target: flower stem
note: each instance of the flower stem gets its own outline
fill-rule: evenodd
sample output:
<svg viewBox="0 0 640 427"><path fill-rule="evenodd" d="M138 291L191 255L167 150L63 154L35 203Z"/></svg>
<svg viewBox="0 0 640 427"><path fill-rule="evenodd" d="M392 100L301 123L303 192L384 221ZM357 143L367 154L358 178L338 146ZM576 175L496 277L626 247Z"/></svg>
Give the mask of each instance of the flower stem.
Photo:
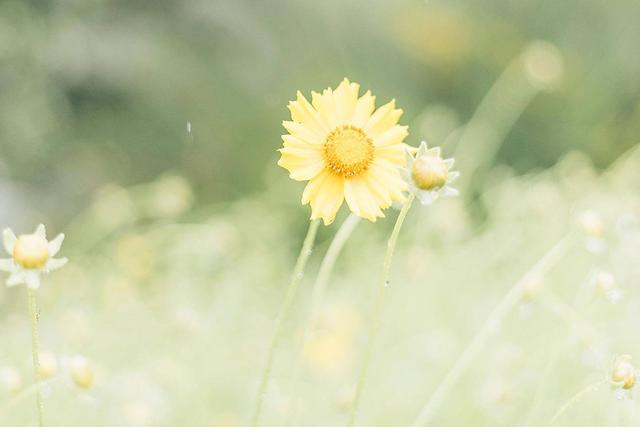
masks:
<svg viewBox="0 0 640 427"><path fill-rule="evenodd" d="M361 369L356 387L354 401L350 413L348 421L348 427L353 427L356 418L367 373L376 337L380 329L385 298L387 288L389 284L389 279L392 260L399 234L406 217L415 198L415 194L411 194L403 206L399 214L390 237L387 243L387 247L383 264L383 269L373 313L371 328L365 350L363 364Z"/></svg>
<svg viewBox="0 0 640 427"><path fill-rule="evenodd" d="M27 286L28 294L28 302L31 321L32 349L32 359L34 372L36 401L38 414L38 423L39 427L44 427L43 403L42 400L41 385L39 375L40 368L39 357L39 340L38 327L39 313L37 305L36 291L30 287Z"/></svg>
<svg viewBox="0 0 640 427"><path fill-rule="evenodd" d="M564 403L555 414L551 420L547 425L547 427L552 427L560 418L564 413L568 409L576 403L585 395L593 391L595 391L601 386L606 383L606 380L600 380L596 382L589 385L575 394Z"/></svg>
<svg viewBox="0 0 640 427"><path fill-rule="evenodd" d="M523 290L530 278L541 274L545 272L560 259L567 249L568 243L568 237L561 240L548 251L508 292L493 311L482 327L456 361L454 365L437 387L431 397L423 407L418 416L411 426L416 427L427 426L445 401L447 396L460 379L492 333L496 326L500 324L511 309L521 299Z"/></svg>
<svg viewBox="0 0 640 427"><path fill-rule="evenodd" d="M252 413L251 424L254 427L258 425L263 402L270 376L276 350L282 334L283 323L289 312L296 293L304 273L307 262L310 256L320 222L316 220L311 221L300 253L297 259L295 267L282 304L275 320L275 325L267 355L266 364L262 373L255 402Z"/></svg>
<svg viewBox="0 0 640 427"><path fill-rule="evenodd" d="M310 313L306 322L303 334L302 345L298 352L294 366L290 388L290 396L293 400L296 395L297 386L301 370L303 353L305 348L312 336L316 327L316 321L318 317L318 312L324 298L327 284L337 260L344 246L359 222L360 218L354 214L350 214L342 224L336 233L321 263L318 275L313 286ZM286 426L292 425L295 414L295 403L287 418Z"/></svg>

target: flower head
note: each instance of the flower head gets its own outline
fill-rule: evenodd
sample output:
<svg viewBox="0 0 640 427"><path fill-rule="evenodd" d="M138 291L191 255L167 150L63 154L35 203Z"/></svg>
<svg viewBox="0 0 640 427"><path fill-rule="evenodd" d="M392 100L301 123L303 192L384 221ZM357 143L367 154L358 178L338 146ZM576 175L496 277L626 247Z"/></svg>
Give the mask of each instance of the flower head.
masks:
<svg viewBox="0 0 640 427"><path fill-rule="evenodd" d="M54 240L47 241L45 227L41 223L32 234L26 234L16 237L12 230L7 228L3 232L3 244L6 252L13 257L9 259L0 259L0 270L11 273L6 281L8 287L24 283L34 290L40 287L40 274L49 272L62 267L68 262L67 258L52 258L59 252L65 235L59 234Z"/></svg>
<svg viewBox="0 0 640 427"><path fill-rule="evenodd" d="M404 201L403 191L408 189L399 172L399 168L405 164L403 139L408 135L406 126L397 125L403 110L395 108L394 100L375 110L375 98L369 91L359 97L359 85L344 79L335 90L329 88L320 93L312 92L311 104L299 91L296 100L289 103L292 121L284 121L283 125L289 134L283 135L284 147L280 149L281 157L278 164L288 170L292 179L300 181L309 181L302 195L302 204L311 204L311 219L323 218L325 224L331 224L345 199L352 213L372 221L384 216L382 210L390 206L394 200Z"/></svg>
<svg viewBox="0 0 640 427"><path fill-rule="evenodd" d="M614 363L611 374L611 380L613 384L620 387L625 390L629 390L633 388L636 382L637 376L637 370L631 362L631 355L622 355L617 357Z"/></svg>
<svg viewBox="0 0 640 427"><path fill-rule="evenodd" d="M442 159L439 147L428 148L427 143L423 141L414 156L408 150L406 154L407 160L407 167L403 171L404 177L408 184L411 192L413 192L423 205L428 205L437 199L441 196L454 196L458 194L458 190L453 188L449 184L459 177L459 172L455 171L450 171L454 163L454 159Z"/></svg>
<svg viewBox="0 0 640 427"><path fill-rule="evenodd" d="M89 389L94 385L95 379L95 373L93 365L89 359L81 355L75 355L69 362L69 370L72 381L79 387L85 389Z"/></svg>

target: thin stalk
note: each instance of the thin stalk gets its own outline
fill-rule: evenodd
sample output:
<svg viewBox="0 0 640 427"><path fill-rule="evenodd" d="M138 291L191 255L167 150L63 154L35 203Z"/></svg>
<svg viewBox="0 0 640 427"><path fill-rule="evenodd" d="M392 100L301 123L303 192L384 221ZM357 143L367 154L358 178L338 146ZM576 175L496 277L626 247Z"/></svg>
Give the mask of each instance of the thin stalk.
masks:
<svg viewBox="0 0 640 427"><path fill-rule="evenodd" d="M317 325L318 313L323 300L327 285L337 260L344 246L359 222L361 218L351 213L342 224L336 233L321 263L317 278L313 286L310 313L305 325L301 347L298 352L295 363L291 383L291 390L289 394L292 400L295 398L300 374L302 369L302 362L304 350L313 335ZM290 412L286 421L285 426L292 426L296 410L294 402L294 406Z"/></svg>
<svg viewBox="0 0 640 427"><path fill-rule="evenodd" d="M547 425L547 427L552 427L569 408L575 404L584 396L591 392L596 390L607 382L607 381L603 379L589 385L575 394L564 403L555 414L551 420Z"/></svg>
<svg viewBox="0 0 640 427"><path fill-rule="evenodd" d="M454 156L460 170L464 171L458 182L458 187L465 190L471 183L476 171L490 164L509 131L539 91L539 89L531 85L525 73L522 56L517 56L506 68L498 78L479 104L472 117L464 127L458 140Z"/></svg>
<svg viewBox="0 0 640 427"><path fill-rule="evenodd" d="M307 262L311 254L318 228L320 223L318 219L311 221L299 255L297 259L291 279L286 291L284 300L276 317L274 329L267 355L265 367L262 373L254 406L252 412L251 425L254 427L258 425L263 402L270 376L276 350L282 335L283 329L283 323L288 315L296 293L304 273Z"/></svg>
<svg viewBox="0 0 640 427"><path fill-rule="evenodd" d="M403 206L399 214L390 237L387 243L387 247L383 264L383 269L373 313L372 324L365 350L363 362L356 388L354 400L350 413L347 426L352 427L354 425L362 394L375 341L380 329L385 299L386 291L389 284L389 279L392 260L399 234L406 217L415 198L415 194L411 194Z"/></svg>
<svg viewBox="0 0 640 427"><path fill-rule="evenodd" d="M32 349L32 358L35 381L35 386L36 402L38 417L38 423L39 427L44 427L44 421L42 395L39 374L40 370L39 355L39 341L38 326L39 314L35 290L27 286L28 294L28 302L31 321Z"/></svg>
<svg viewBox="0 0 640 427"><path fill-rule="evenodd" d="M411 427L418 427L427 426L445 401L447 397L491 335L496 326L500 324L509 312L522 297L522 291L531 277L535 277L545 272L559 260L567 250L568 244L568 237L561 240L555 245L513 286L496 307L469 344L456 361L451 369L437 387L433 394L421 410Z"/></svg>

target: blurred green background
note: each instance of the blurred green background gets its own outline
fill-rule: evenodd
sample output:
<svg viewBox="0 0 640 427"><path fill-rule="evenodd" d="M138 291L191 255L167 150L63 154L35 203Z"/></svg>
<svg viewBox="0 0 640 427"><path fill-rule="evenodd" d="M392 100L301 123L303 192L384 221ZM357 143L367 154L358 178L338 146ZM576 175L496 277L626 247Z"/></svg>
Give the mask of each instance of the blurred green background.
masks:
<svg viewBox="0 0 640 427"><path fill-rule="evenodd" d="M565 0L561 2L522 0L465 1L455 0L302 1L174 0L134 1L100 0L6 0L0 3L0 172L1 222L32 224L25 211L38 218L44 213L59 225L65 224L78 208L86 205L95 190L108 183L127 185L150 181L167 172L181 175L193 186L198 203L233 200L244 194L263 190L268 176L286 176L283 171L274 172L282 120L289 117L285 106L299 88L305 93L335 85L346 76L377 94L379 103L394 97L405 112L402 122L411 126L410 144L427 137L438 145L453 128L466 122L501 72L532 40L543 39L557 45L564 59L564 78L554 91L537 97L507 135L496 159L521 172L554 164L562 154L578 148L588 154L600 168L638 141L640 130L640 56L638 52L640 3L630 0Z"/></svg>

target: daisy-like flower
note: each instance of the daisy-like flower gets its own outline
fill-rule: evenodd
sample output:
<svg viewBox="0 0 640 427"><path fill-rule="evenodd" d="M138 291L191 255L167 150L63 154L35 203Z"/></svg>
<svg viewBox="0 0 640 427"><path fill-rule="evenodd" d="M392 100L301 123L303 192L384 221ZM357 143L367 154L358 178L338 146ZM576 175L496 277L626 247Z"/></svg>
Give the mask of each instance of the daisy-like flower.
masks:
<svg viewBox="0 0 640 427"><path fill-rule="evenodd" d="M408 133L406 126L397 125L403 110L395 108L394 100L375 110L375 97L368 91L359 97L359 85L344 79L335 90L329 88L320 93L312 92L311 104L299 91L296 100L289 103L292 121L284 121L283 125L289 134L283 135L284 147L280 149L281 157L278 164L289 171L291 178L298 181L309 181L302 195L302 204L311 204L311 219L322 218L326 226L333 221L344 199L352 212L371 221L384 216L382 210L390 206L394 200L403 201L407 185L402 179L398 169L405 165L404 151L406 146L403 142Z"/></svg>
<svg viewBox="0 0 640 427"><path fill-rule="evenodd" d="M414 157L407 149L406 155L407 159L407 166L403 171L404 178L409 185L410 191L415 194L423 205L431 204L441 196L454 196L458 195L459 191L449 185L459 177L459 172L455 171L450 171L454 163L454 159L442 159L440 147L428 148L427 143L423 141L417 150Z"/></svg>
<svg viewBox="0 0 640 427"><path fill-rule="evenodd" d="M54 240L47 241L45 226L40 224L33 234L25 234L17 237L11 229L3 229L3 243L5 250L13 257L9 259L0 259L0 271L5 271L10 273L6 283L10 287L24 283L32 289L38 289L40 285L40 275L60 268L67 263L68 258L52 258L59 252L65 235L60 233Z"/></svg>

